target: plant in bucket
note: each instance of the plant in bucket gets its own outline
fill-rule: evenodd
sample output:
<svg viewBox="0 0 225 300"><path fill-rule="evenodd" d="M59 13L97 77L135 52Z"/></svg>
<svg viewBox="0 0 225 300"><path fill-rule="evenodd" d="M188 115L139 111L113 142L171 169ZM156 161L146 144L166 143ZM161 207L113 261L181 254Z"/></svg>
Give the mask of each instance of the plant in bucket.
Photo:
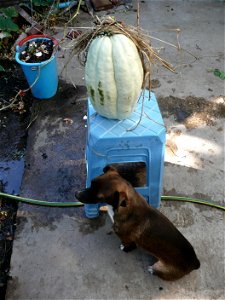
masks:
<svg viewBox="0 0 225 300"><path fill-rule="evenodd" d="M30 87L32 93L35 98L42 99L48 99L52 97L56 94L58 86L58 79L57 64L56 60L58 48L58 43L56 39L47 35L31 35L21 40L16 47L16 52L15 59L21 66Z"/></svg>

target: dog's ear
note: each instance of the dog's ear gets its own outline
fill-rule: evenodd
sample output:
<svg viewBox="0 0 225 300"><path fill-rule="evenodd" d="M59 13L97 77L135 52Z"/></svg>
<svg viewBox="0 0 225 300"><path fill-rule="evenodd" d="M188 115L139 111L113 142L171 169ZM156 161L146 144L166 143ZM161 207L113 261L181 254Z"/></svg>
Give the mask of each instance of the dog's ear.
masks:
<svg viewBox="0 0 225 300"><path fill-rule="evenodd" d="M112 205L114 209L117 209L119 204L119 193L117 190L114 194L113 202Z"/></svg>
<svg viewBox="0 0 225 300"><path fill-rule="evenodd" d="M126 199L125 198L123 199L122 200L119 205L119 206L124 207L128 206L127 205Z"/></svg>
<svg viewBox="0 0 225 300"><path fill-rule="evenodd" d="M117 172L117 169L114 167L110 165L106 165L108 166L104 167L103 172L106 173L110 171L112 172L114 172L112 171Z"/></svg>
<svg viewBox="0 0 225 300"><path fill-rule="evenodd" d="M127 196L125 192L120 192L119 195L119 206L123 207L127 207L127 203L128 205L127 200Z"/></svg>
<svg viewBox="0 0 225 300"><path fill-rule="evenodd" d="M120 192L116 191L114 194L113 204L112 205L114 209L116 209L121 206L122 207L126 207L127 205L127 196L125 192Z"/></svg>

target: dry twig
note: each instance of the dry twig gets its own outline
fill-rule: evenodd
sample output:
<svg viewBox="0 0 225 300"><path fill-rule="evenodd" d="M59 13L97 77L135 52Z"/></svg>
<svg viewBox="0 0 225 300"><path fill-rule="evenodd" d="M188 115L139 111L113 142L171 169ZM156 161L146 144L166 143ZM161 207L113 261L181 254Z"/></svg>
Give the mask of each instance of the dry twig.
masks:
<svg viewBox="0 0 225 300"><path fill-rule="evenodd" d="M144 72L143 89L146 85L147 77L149 86L150 84L151 68L151 64L158 62L163 66L172 72L176 72L173 66L165 60L161 58L157 52L153 48L150 43L150 39L145 35L139 26L137 28L135 27L126 25L122 22L117 21L111 17L106 17L100 20L96 15L95 22L95 27L80 36L73 47L69 60L65 63L62 73L74 55L78 55L80 62L84 65L86 61L89 46L93 39L94 39L98 36L107 35L109 36L115 34L123 34L133 41L137 48L142 62Z"/></svg>

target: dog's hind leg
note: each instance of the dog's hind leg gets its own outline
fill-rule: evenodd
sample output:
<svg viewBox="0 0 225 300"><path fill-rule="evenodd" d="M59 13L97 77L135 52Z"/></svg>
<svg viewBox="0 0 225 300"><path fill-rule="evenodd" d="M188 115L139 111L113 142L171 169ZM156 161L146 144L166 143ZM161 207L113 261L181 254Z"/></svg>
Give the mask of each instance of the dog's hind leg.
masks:
<svg viewBox="0 0 225 300"><path fill-rule="evenodd" d="M157 261L156 263L151 266L148 267L148 271L153 275L156 275L161 278L169 281L176 280L180 278L185 275L182 271L176 269L172 266L167 265L165 264L161 261Z"/></svg>

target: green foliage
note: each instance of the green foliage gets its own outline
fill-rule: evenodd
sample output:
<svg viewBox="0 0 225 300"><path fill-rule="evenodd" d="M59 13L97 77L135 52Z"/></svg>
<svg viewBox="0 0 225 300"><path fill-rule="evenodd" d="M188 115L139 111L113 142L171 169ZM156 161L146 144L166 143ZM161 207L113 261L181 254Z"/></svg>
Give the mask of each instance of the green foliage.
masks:
<svg viewBox="0 0 225 300"><path fill-rule="evenodd" d="M10 58L11 54L11 47L14 40L13 37L15 37L19 31L20 30L18 25L14 22L14 18L18 16L18 12L16 11L15 7L9 7L5 8L1 8L0 11L0 59ZM0 66L0 72L4 72L5 71L3 66L1 64Z"/></svg>
<svg viewBox="0 0 225 300"><path fill-rule="evenodd" d="M33 0L33 5L36 6L47 6L51 5L53 1L51 0Z"/></svg>
<svg viewBox="0 0 225 300"><path fill-rule="evenodd" d="M5 31L1 32L0 33L0 40L7 37L11 37L11 34L8 32L3 32Z"/></svg>
<svg viewBox="0 0 225 300"><path fill-rule="evenodd" d="M20 30L19 29L18 25L13 22L11 18L3 16L0 16L0 30L7 32L16 31Z"/></svg>
<svg viewBox="0 0 225 300"><path fill-rule="evenodd" d="M5 72L5 70L3 66L1 64L0 66L0 72Z"/></svg>
<svg viewBox="0 0 225 300"><path fill-rule="evenodd" d="M7 33L14 31L18 31L19 29L18 25L13 22L12 18L18 16L18 13L14 7L7 7L9 8L4 8L0 9L0 30L6 33L9 32Z"/></svg>
<svg viewBox="0 0 225 300"><path fill-rule="evenodd" d="M4 8L0 9L0 13L1 11L5 16L10 18L17 17L18 15L18 13L16 9L14 8L16 7L6 7L8 8Z"/></svg>

